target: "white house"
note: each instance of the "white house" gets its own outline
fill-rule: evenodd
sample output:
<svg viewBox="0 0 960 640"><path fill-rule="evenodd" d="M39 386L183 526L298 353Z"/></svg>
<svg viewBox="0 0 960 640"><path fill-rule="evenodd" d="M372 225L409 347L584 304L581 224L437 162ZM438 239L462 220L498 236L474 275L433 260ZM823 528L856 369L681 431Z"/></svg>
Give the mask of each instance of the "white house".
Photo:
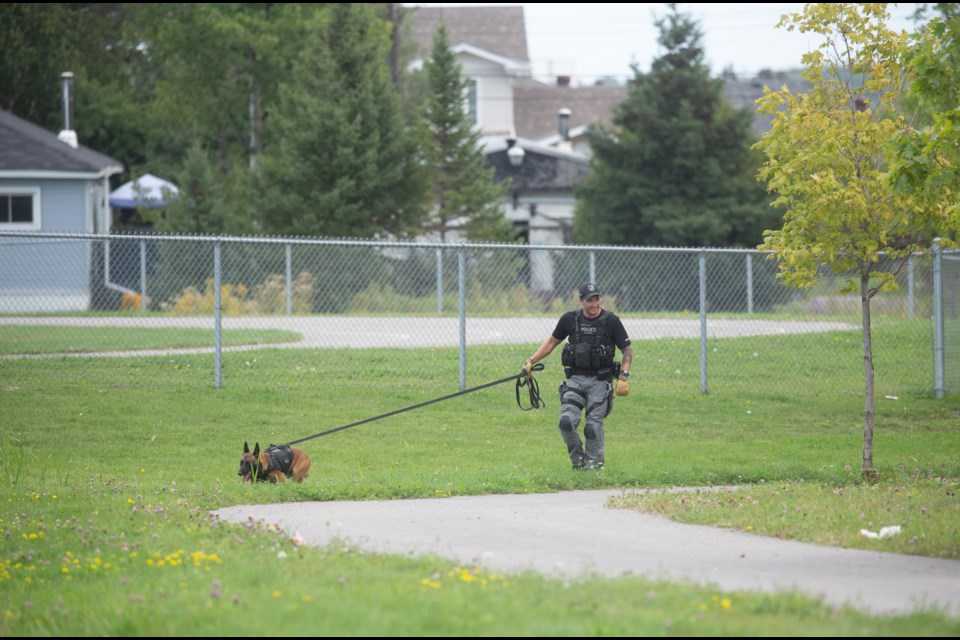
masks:
<svg viewBox="0 0 960 640"><path fill-rule="evenodd" d="M410 31L417 48L413 66L420 66L431 53L433 36L440 23L445 26L451 46L469 82L468 109L483 136L481 142L498 181L508 182L508 196L504 204L504 213L514 225L518 236L531 244L561 244L570 243L575 205L574 188L589 172L589 150L585 135L589 124L609 121L614 106L626 95L623 87L572 87L568 78L560 77L556 84L545 84L532 78L522 7L427 7L414 7L409 17ZM531 269L531 285L536 289L552 289L551 267L547 263ZM446 237L458 239L455 222Z"/></svg>

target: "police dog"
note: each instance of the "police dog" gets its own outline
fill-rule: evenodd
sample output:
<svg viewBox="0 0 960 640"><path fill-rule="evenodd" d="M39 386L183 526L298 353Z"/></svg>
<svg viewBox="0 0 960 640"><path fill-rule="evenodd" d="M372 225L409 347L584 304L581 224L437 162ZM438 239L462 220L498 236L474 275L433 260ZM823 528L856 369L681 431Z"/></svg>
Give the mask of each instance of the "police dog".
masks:
<svg viewBox="0 0 960 640"><path fill-rule="evenodd" d="M269 481L273 483L284 482L287 477L301 484L307 476L311 465L311 460L302 450L284 445L271 445L264 452L260 452L260 444L256 443L252 453L245 441L238 475L242 477L244 482L249 481Z"/></svg>

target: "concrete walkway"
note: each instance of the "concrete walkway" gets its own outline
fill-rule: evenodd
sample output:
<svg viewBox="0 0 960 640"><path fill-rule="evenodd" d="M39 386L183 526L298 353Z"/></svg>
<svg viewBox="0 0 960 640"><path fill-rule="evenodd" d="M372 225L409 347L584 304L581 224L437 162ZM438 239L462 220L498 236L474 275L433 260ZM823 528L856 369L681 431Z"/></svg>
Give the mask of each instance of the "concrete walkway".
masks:
<svg viewBox="0 0 960 640"><path fill-rule="evenodd" d="M618 576L633 574L649 578L712 584L724 590L779 591L793 588L834 605L849 604L874 613L906 612L932 605L960 616L960 561L826 547L775 539L717 528L680 524L662 517L606 507L608 499L624 492L606 490L523 495L500 495L389 501L296 503L230 507L215 512L222 520L239 523L251 518L278 525L291 535L298 531L307 544L324 546L338 539L366 551L399 554L433 554L466 564L479 564L490 569L508 572L533 570L554 576Z"/></svg>

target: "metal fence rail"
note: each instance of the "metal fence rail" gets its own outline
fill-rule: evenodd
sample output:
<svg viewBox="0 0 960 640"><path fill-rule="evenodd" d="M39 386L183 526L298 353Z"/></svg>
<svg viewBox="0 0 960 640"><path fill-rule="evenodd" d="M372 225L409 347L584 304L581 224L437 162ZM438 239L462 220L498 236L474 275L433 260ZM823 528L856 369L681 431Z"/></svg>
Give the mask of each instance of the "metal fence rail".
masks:
<svg viewBox="0 0 960 640"><path fill-rule="evenodd" d="M551 332L563 311L577 308L576 287L594 281L605 294L604 305L621 315L642 360L646 340L688 340L692 361L664 365L706 394L713 378L738 366L738 359L762 357L755 348L731 356L723 346L726 339L797 335L821 348L832 331L859 331L859 296L843 293L844 278L824 271L816 287L801 291L784 286L776 277L776 262L757 251L730 249L424 243L346 240L145 235L139 236L0 232L0 337L5 326L46 335L83 328L214 329L214 343L189 348L213 353L211 377L217 387L224 385L223 360L239 349L270 348L456 347L460 387L467 386L472 364L482 362L513 369ZM913 387L955 392L960 386L956 293L960 284L960 265L955 254L916 255L898 277L899 291L880 294L873 302L874 320L920 340L924 350L909 354L911 362L898 364L920 371L909 383ZM239 330L265 332L268 344L227 346L223 334ZM40 339L40 346L25 350L0 340L0 358L52 355ZM142 350L120 345L87 351L146 355L186 352L182 346ZM943 331L935 329L938 311L946 321ZM516 345L516 349L482 349L494 345ZM893 262L879 264L880 270L895 270ZM931 345L930 334L942 340Z"/></svg>

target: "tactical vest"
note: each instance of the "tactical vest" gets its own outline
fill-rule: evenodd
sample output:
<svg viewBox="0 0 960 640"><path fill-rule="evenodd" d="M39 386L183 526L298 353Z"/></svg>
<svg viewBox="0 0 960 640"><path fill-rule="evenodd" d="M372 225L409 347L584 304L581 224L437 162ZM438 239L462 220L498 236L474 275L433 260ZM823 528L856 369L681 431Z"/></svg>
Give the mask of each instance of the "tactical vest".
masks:
<svg viewBox="0 0 960 640"><path fill-rule="evenodd" d="M589 375L604 378L612 377L614 373L614 364L615 344L609 326L610 314L605 309L597 318L591 319L584 318L581 310L577 312L575 318L576 325L575 332L569 336L568 341L562 352L562 361L567 377L574 375Z"/></svg>

